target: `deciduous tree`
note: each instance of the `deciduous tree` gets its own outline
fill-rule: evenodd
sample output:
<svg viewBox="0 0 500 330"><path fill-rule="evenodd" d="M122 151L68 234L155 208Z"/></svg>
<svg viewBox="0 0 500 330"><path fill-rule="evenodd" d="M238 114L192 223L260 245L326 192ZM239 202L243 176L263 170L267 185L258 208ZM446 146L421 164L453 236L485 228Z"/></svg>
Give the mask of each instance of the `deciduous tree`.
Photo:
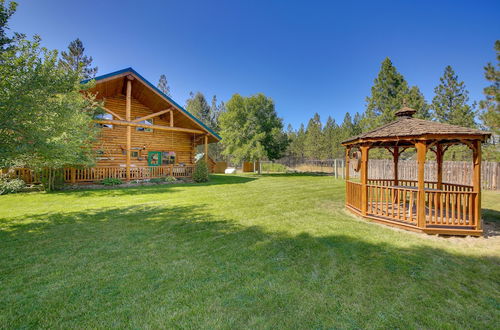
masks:
<svg viewBox="0 0 500 330"><path fill-rule="evenodd" d="M223 141L225 147L224 154L233 158L236 162L247 161L257 161L263 159L267 159L272 160L280 158L286 149L288 140L286 135L283 131L283 126L282 119L278 117L273 100L262 94L258 94L248 97L244 97L236 93L226 104L226 111L220 115L220 124Z"/></svg>
<svg viewBox="0 0 500 330"><path fill-rule="evenodd" d="M84 165L93 163L92 143L98 133L91 120L98 111L98 104L92 100L91 96L84 98L81 92L84 87L79 83L80 77L77 72L65 70L57 64L57 51L50 51L40 46L40 38L35 36L33 41L22 39L16 41L11 48L0 54L0 122L0 167L23 166L35 169L47 168L56 169L70 165ZM47 189L51 189L50 181Z"/></svg>

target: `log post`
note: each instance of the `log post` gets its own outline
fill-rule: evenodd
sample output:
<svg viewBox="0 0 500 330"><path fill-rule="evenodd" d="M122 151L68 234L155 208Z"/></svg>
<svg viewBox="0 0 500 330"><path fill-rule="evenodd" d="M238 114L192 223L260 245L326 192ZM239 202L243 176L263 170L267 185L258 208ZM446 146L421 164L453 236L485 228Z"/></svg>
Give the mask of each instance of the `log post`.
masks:
<svg viewBox="0 0 500 330"><path fill-rule="evenodd" d="M131 176L130 170L131 160L131 156L130 152L131 148L131 126L127 124L126 129L126 180L130 182ZM127 75L126 84L127 82L126 95L126 121L131 122L131 99L132 81L133 77Z"/></svg>
<svg viewBox="0 0 500 330"><path fill-rule="evenodd" d="M361 151L361 170L360 168L361 176L361 185L362 183L361 190L362 194L361 195L361 211L363 215L367 215L368 197L368 189L367 185L368 175L368 166L369 150L369 146L364 145L360 147Z"/></svg>
<svg viewBox="0 0 500 330"><path fill-rule="evenodd" d="M425 168L425 164L427 149L425 142L418 142L415 144L417 151L418 178L418 182L417 203L417 226L420 228L425 228L426 219L425 204Z"/></svg>
<svg viewBox="0 0 500 330"><path fill-rule="evenodd" d="M397 186L399 185L399 176L398 171L399 153L399 147L397 146L395 146L393 152L394 173L394 185Z"/></svg>
<svg viewBox="0 0 500 330"><path fill-rule="evenodd" d="M209 134L205 135L204 140L204 147L205 157L205 161L207 164L208 167L208 135Z"/></svg>
<svg viewBox="0 0 500 330"><path fill-rule="evenodd" d="M344 168L346 186L345 195L345 202L347 206L349 198L348 200L349 190L348 192L349 186L349 157L350 149L348 146L345 151L345 170Z"/></svg>
<svg viewBox="0 0 500 330"><path fill-rule="evenodd" d="M436 147L436 152L437 172L437 189L442 190L442 175L443 155L443 149L441 144L437 144Z"/></svg>
<svg viewBox="0 0 500 330"><path fill-rule="evenodd" d="M481 162L482 158L481 153L481 141L477 140L473 142L473 190L476 194L474 204L474 217L476 221L476 230L482 230L481 207Z"/></svg>
<svg viewBox="0 0 500 330"><path fill-rule="evenodd" d="M71 174L71 183L74 184L76 183L76 169L73 167L72 167L70 172Z"/></svg>
<svg viewBox="0 0 500 330"><path fill-rule="evenodd" d="M443 158L443 150L442 146L439 142L436 146L436 151L437 173L437 187L435 187L439 190L442 190L443 188L442 172ZM436 209L436 212L442 209L442 194L437 192L436 197L438 201Z"/></svg>

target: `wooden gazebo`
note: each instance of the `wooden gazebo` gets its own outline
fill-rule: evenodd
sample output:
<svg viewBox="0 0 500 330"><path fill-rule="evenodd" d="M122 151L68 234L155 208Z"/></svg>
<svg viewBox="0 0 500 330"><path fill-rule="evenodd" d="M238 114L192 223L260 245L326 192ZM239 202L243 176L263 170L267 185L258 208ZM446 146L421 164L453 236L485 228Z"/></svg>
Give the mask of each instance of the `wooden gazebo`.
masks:
<svg viewBox="0 0 500 330"><path fill-rule="evenodd" d="M483 231L481 217L481 143L489 137L491 133L473 129L414 118L415 110L404 106L402 109L396 112L397 120L376 129L348 139L342 142L346 149L346 207L356 214L375 221L410 230L434 234L457 235L481 235ZM442 170L443 156L449 146L458 144L467 145L473 152L473 174L470 185L463 185L450 182L442 182ZM392 154L394 163L394 179L370 178L368 170L369 151L374 148L385 148ZM416 180L402 180L398 178L398 165L399 155L408 148L415 148L418 168ZM424 181L424 174L427 151L434 152L437 163L437 182ZM350 179L350 167L360 172L360 182ZM355 161L355 166L348 166L350 161Z"/></svg>

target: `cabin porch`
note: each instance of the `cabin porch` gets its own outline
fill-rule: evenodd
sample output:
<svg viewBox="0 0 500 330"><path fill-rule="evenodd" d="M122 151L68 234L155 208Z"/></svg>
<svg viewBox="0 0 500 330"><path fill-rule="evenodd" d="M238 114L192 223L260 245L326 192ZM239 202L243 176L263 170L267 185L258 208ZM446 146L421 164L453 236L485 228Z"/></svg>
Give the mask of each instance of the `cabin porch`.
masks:
<svg viewBox="0 0 500 330"><path fill-rule="evenodd" d="M63 168L64 182L75 184L97 182L107 178L116 178L127 181L127 168L125 167L98 166L90 168ZM195 165L189 164L184 165L154 166L141 166L129 168L129 176L130 180L145 180L170 176L177 178L188 178L192 177ZM12 175L23 180L28 184L33 184L40 183L40 174L32 170L24 168L11 169Z"/></svg>

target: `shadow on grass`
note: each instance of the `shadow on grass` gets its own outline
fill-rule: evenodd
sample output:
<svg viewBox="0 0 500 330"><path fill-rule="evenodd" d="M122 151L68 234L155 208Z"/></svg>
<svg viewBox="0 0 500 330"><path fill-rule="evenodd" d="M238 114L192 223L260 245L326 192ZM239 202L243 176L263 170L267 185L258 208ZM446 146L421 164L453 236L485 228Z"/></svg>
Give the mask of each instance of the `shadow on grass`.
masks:
<svg viewBox="0 0 500 330"><path fill-rule="evenodd" d="M249 325L250 320L274 320L275 326L294 327L415 327L469 326L482 328L498 321L498 298L499 258L466 256L423 245L405 248L384 242L379 243L344 235L314 236L307 234L291 235L285 232L270 232L257 226L245 227L236 224L234 220L216 216L207 211L207 205L166 207L147 206L111 208L80 212L32 214L29 219L19 218L0 219L0 307L2 320L13 327L34 324L45 327L80 325L85 327L94 325L124 327L139 319L142 325L153 324L154 306L161 305L165 314L161 314L173 324L199 326L211 324L213 316L223 326ZM60 299L39 299L38 295L57 295ZM79 310L86 310L88 314L74 314ZM228 321L234 319L240 323L235 324Z"/></svg>
<svg viewBox="0 0 500 330"><path fill-rule="evenodd" d="M90 196L108 196L131 195L150 194L180 191L177 188L193 186L191 187L216 185L243 184L259 179L254 177L231 175L211 175L209 181L204 183L186 183L164 184L130 187L126 187L118 185L101 189L92 189L70 190L52 192L49 194L75 194L83 197Z"/></svg>

